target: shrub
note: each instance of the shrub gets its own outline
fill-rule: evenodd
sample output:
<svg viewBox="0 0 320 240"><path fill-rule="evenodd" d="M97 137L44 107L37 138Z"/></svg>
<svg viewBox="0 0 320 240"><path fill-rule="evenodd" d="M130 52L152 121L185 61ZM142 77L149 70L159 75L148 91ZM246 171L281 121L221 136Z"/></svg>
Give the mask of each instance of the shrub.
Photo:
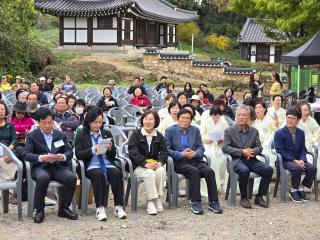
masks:
<svg viewBox="0 0 320 240"><path fill-rule="evenodd" d="M217 34L213 33L206 37L206 42L207 40L208 45L219 50L225 51L226 50L230 47L231 42L229 38L226 36L218 36Z"/></svg>
<svg viewBox="0 0 320 240"><path fill-rule="evenodd" d="M196 22L191 22L187 23L182 23L178 25L177 30L177 37L178 41L184 41L190 43L191 43L192 34L195 34L193 35L198 36L200 33L200 29Z"/></svg>

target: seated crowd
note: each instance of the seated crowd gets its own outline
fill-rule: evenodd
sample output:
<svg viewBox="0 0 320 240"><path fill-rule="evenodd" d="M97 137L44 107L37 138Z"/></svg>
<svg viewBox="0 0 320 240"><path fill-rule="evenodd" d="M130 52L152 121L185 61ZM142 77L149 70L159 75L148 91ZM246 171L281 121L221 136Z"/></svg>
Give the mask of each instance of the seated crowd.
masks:
<svg viewBox="0 0 320 240"><path fill-rule="evenodd" d="M140 77L135 77L132 86L125 92L117 88L114 79L109 81L96 105L89 104L87 100L77 97L77 87L68 74L61 88L55 88L52 78L40 78L38 82L29 83L20 76L16 76L16 81L11 87L5 76L1 78L0 123L0 143L8 147L23 163L27 161L31 163L31 174L36 184L34 199L34 223L42 223L45 217L45 200L50 180L55 180L64 185L59 190L59 205L58 216L72 220L78 219L78 215L69 209L76 187L77 176L69 169L73 157L83 161L85 174L92 184L96 208L96 216L99 221L108 220L105 209L107 205L106 192L106 183L110 184L114 199L114 215L120 219L127 218L124 209L124 177L116 158L121 157L112 134L105 125L114 125L116 119L107 114L111 109L118 108L124 97L118 98L121 93L128 97L128 104L136 106L141 110L139 125L128 133L127 152L135 175L143 181L147 202L147 213L153 215L163 212L164 189L168 183L166 179L168 158L172 158L175 172L183 175L189 180L188 189L191 205L191 209L194 214L203 214L202 197L208 197L208 209L215 213L223 213L218 196L226 190L228 179L227 174L227 155L231 156L234 170L238 176L240 191L240 205L245 208L251 208L247 187L251 171L262 177L253 204L268 208L267 195L273 174L278 174L279 162L273 155L270 146L274 145L275 151L282 156L284 168L291 172L291 190L289 195L294 202L305 202L309 201L304 188L311 188L318 169L309 160L307 155L319 141L319 126L312 117L309 103L302 100L294 107L286 111L283 107L283 96L276 91L280 86L277 73L273 74L274 87L270 106L263 100L261 92L263 87L256 72L250 79L249 91L244 93L243 99L236 99L232 88L225 89L224 93L215 98L206 84L201 84L198 90L194 89L191 83L186 83L182 92L176 91L174 83L168 83L166 77L161 77L160 83L153 89ZM16 179L15 166L6 155L0 157L0 183ZM15 91L16 100L12 107L12 114L9 113L7 106L10 102L5 96L6 91ZM154 95L150 91L156 91L157 100L163 102L163 106L153 106ZM261 154L269 155L270 165L260 160ZM302 172L306 175L301 182ZM14 193L10 199L14 202Z"/></svg>

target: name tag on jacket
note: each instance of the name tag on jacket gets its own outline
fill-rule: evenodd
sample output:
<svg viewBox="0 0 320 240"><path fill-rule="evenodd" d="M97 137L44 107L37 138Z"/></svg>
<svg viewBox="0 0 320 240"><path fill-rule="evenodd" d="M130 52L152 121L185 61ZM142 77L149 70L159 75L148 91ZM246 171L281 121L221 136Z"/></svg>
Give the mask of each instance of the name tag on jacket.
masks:
<svg viewBox="0 0 320 240"><path fill-rule="evenodd" d="M63 140L59 140L59 141L54 142L54 147L57 148L64 146L64 144Z"/></svg>

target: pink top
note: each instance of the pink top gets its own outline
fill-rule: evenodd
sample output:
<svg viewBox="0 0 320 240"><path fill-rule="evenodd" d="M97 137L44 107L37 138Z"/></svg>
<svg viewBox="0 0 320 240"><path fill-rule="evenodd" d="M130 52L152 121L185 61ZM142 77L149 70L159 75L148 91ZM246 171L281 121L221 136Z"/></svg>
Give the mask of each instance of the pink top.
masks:
<svg viewBox="0 0 320 240"><path fill-rule="evenodd" d="M17 119L19 118L13 117L11 119L12 124L13 122L17 134L19 139L19 135L24 138L25 134L30 131L31 127L34 125L34 121L31 117L27 116L22 119Z"/></svg>

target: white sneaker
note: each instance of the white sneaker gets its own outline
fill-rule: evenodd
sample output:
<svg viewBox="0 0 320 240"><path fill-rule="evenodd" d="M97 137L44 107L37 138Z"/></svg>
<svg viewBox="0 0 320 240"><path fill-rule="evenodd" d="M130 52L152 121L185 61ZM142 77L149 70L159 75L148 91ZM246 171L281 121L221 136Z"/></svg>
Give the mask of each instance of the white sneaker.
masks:
<svg viewBox="0 0 320 240"><path fill-rule="evenodd" d="M99 222L100 221L105 221L107 220L107 216L105 210L105 208L103 207L98 207L96 210L96 216Z"/></svg>
<svg viewBox="0 0 320 240"><path fill-rule="evenodd" d="M114 215L120 219L126 219L126 215L125 211L124 211L122 206L115 206L114 211L113 210Z"/></svg>
<svg viewBox="0 0 320 240"><path fill-rule="evenodd" d="M163 206L162 202L160 198L157 198L155 201L156 208L158 213L162 213L164 209Z"/></svg>
<svg viewBox="0 0 320 240"><path fill-rule="evenodd" d="M152 200L148 200L147 205L147 211L149 215L156 215L157 213L157 209L154 201Z"/></svg>

